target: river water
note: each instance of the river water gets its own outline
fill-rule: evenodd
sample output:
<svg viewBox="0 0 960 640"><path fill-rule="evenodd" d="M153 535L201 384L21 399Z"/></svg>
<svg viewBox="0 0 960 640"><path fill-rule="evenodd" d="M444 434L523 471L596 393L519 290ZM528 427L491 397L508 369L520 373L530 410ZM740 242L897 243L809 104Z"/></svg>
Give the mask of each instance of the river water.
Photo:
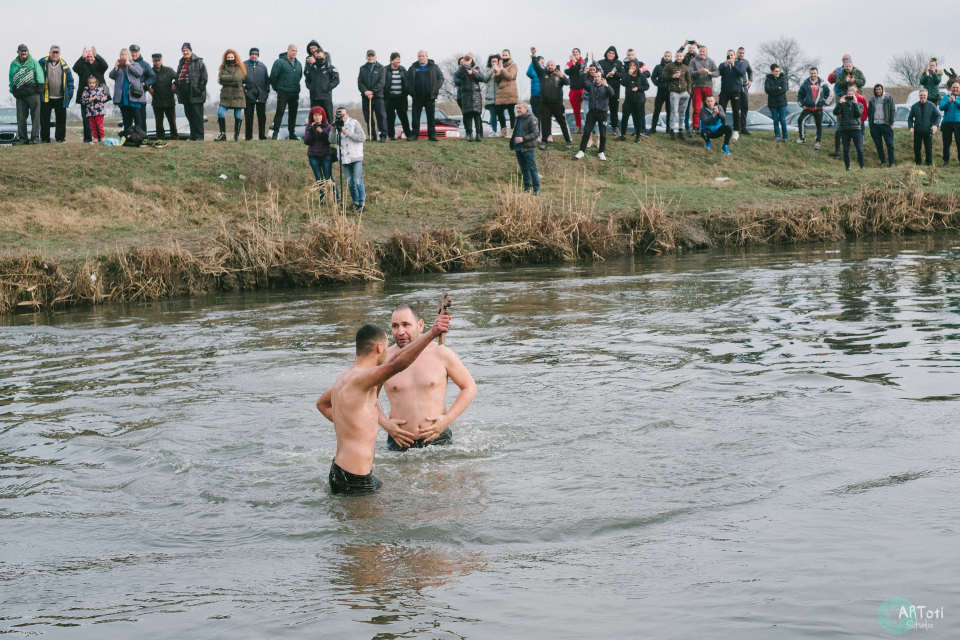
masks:
<svg viewBox="0 0 960 640"><path fill-rule="evenodd" d="M960 239L928 236L900 240L689 254L582 265L531 267L393 279L381 284L251 294L6 318L0 334L0 631L70 638L592 638L596 637L725 638L882 637L877 608L890 596L944 611L930 637L960 636L960 499ZM372 498L332 497L325 480L336 444L332 427L314 408L318 395L352 359L352 335L364 321L388 322L390 308L405 300L432 308L443 289L453 293L454 322L448 343L476 376L478 398L454 427L456 445L401 454L387 452L381 432L375 468L385 488Z"/></svg>

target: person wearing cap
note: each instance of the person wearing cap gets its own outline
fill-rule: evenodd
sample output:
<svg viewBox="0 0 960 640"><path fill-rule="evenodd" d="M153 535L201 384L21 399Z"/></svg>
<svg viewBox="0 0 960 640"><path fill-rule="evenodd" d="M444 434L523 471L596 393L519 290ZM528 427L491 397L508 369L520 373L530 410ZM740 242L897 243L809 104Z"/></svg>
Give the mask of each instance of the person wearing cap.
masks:
<svg viewBox="0 0 960 640"><path fill-rule="evenodd" d="M194 54L190 43L184 43L181 49L182 53L176 72L175 88L180 102L184 107L185 113L190 126L190 139L194 141L204 141L203 107L207 99L206 87L208 80L208 72L203 60Z"/></svg>
<svg viewBox="0 0 960 640"><path fill-rule="evenodd" d="M82 89L88 87L88 80L91 75L97 77L98 85L104 89L110 100L110 92L105 80L105 74L108 70L109 66L105 59L98 55L94 46L89 48L85 48L81 56L73 66L73 70L77 75L77 87L81 90L77 90L77 104L81 105ZM88 118L83 118L83 129L84 143L90 143L93 139Z"/></svg>
<svg viewBox="0 0 960 640"><path fill-rule="evenodd" d="M244 64L246 71L246 78L244 84L244 92L246 104L244 116L245 120L245 140L253 140L253 119L255 112L258 121L259 135L259 140L266 140L266 104L270 90L269 75L265 65L259 62L259 49L254 47L249 50L249 59Z"/></svg>
<svg viewBox="0 0 960 640"><path fill-rule="evenodd" d="M362 66L358 75L358 88L361 94L362 108L367 131L373 141L374 132L371 112L376 113L376 129L379 133L379 139L381 143L387 141L386 126L386 117L384 97L384 90L386 82L386 68L378 62L375 51L371 49L366 52L367 63Z"/></svg>
<svg viewBox="0 0 960 640"><path fill-rule="evenodd" d="M149 92L156 80L155 74L151 65L141 57L141 50L139 45L133 44L129 47L130 54L133 63L139 64L143 70L142 82L144 90ZM146 128L147 106L146 101L142 106L142 120Z"/></svg>
<svg viewBox="0 0 960 640"><path fill-rule="evenodd" d="M317 41L313 40L307 46L308 57L304 66L304 74L306 85L310 94L310 101L311 107L321 106L328 115L333 113L332 91L340 84L339 72L332 64L332 60L329 52L324 51Z"/></svg>
<svg viewBox="0 0 960 640"><path fill-rule="evenodd" d="M291 44L285 53L281 54L272 67L270 75L270 83L277 94L277 104L272 136L274 140L278 139L279 132L285 110L289 111L288 122L289 140L297 140L295 129L303 71L302 66L297 59L298 51L296 45Z"/></svg>
<svg viewBox="0 0 960 640"><path fill-rule="evenodd" d="M39 64L30 54L27 46L22 44L18 48L18 54L11 64L9 72L9 90L16 100L18 131L18 138L15 144L40 143L40 110L45 88L45 78L43 70ZM27 133L26 122L28 114L31 118L32 128L30 138Z"/></svg>
<svg viewBox="0 0 960 640"><path fill-rule="evenodd" d="M50 125L51 113L56 117L55 140L59 143L65 142L65 136L67 108L75 92L73 75L69 66L61 57L60 47L55 45L51 47L49 55L41 59L39 63L44 72L45 79L45 89L40 113L41 135L41 142L50 143Z"/></svg>
<svg viewBox="0 0 960 640"><path fill-rule="evenodd" d="M153 66L152 70L155 76L153 85L148 91L152 96L152 105L155 119L157 140L162 141L166 139L164 127L164 117L168 123L172 140L179 140L176 118L176 102L174 89L176 78L176 72L171 68L163 65L162 54L154 53L152 57Z"/></svg>

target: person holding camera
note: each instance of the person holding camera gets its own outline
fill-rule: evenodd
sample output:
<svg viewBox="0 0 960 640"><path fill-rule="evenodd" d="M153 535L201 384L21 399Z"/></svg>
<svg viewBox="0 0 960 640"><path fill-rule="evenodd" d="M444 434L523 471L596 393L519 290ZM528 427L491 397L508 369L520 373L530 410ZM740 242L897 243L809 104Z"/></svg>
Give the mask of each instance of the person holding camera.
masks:
<svg viewBox="0 0 960 640"><path fill-rule="evenodd" d="M539 176L535 160L535 151L540 132L538 119L529 111L527 103L519 103L516 107L517 120L511 134L509 145L510 149L515 151L516 157L522 174L524 193L528 193L532 190L534 195L540 195Z"/></svg>
<svg viewBox="0 0 960 640"><path fill-rule="evenodd" d="M541 98L539 117L539 122L542 128L541 134L540 150L546 149L547 142L552 140L551 131L553 118L557 121L560 127L568 149L572 148L572 140L566 120L563 99L563 87L569 84L569 80L553 60L548 60L545 67L535 64L536 73L540 84ZM534 63L543 57L536 56L536 47L531 47L531 58Z"/></svg>
<svg viewBox="0 0 960 640"><path fill-rule="evenodd" d="M121 50L119 58L115 63L114 69L110 71L109 78L115 81L115 85L113 94L114 102L120 109L122 116L123 130L127 131L133 126L143 130L142 109L141 105L146 102L145 93L141 80L143 73L143 69L140 65L133 62L128 49L125 48Z"/></svg>
<svg viewBox="0 0 960 640"><path fill-rule="evenodd" d="M312 107L309 113L305 133L304 141L308 148L307 153L309 162L319 189L319 200L322 205L325 200L325 183L333 180L332 168L335 152L331 144L331 135L336 142L336 134L334 128L329 122L325 112L321 106ZM339 206L340 196L334 181L334 192Z"/></svg>
<svg viewBox="0 0 960 640"><path fill-rule="evenodd" d="M349 117L345 108L341 107L337 111L336 118L333 125L337 132L338 148L338 156L343 172L347 175L348 185L352 199L354 212L362 212L365 204L365 192L362 173L363 155L363 143L366 139L366 135L360 122Z"/></svg>
<svg viewBox="0 0 960 640"><path fill-rule="evenodd" d="M753 77L753 70L751 64L745 57L745 47L739 47L737 51L737 59L741 64L746 73L746 77L741 79L742 85L741 116L740 120L741 124L740 134L744 135L752 135L747 129L747 114L749 110L749 91L752 87Z"/></svg>
<svg viewBox="0 0 960 640"><path fill-rule="evenodd" d="M958 155L960 157L960 82L952 81L949 86L947 94L941 99L939 108L942 113L943 164L944 169L949 166L951 144L955 140L957 145Z"/></svg>
<svg viewBox="0 0 960 640"><path fill-rule="evenodd" d="M498 137L498 123L496 111L496 100L497 84L494 80L493 65L500 58L499 54L490 54L486 64L486 69L483 73L482 77L482 81L485 85L484 100L484 105L488 113L489 124L492 130L492 137Z"/></svg>
<svg viewBox="0 0 960 640"><path fill-rule="evenodd" d="M513 61L509 50L504 49L499 60L495 62L493 69L494 81L498 84L495 102L500 128L507 131L506 116L509 114L510 128L515 129L516 121L515 106L518 102L518 91L516 80L518 73L517 64Z"/></svg>
<svg viewBox="0 0 960 640"><path fill-rule="evenodd" d="M733 121L733 140L737 140L742 127L741 122L741 104L743 100L743 81L747 75L741 61L736 58L735 50L729 50L726 55L726 59L720 68L721 86L719 101L720 106L725 110L728 104L731 105Z"/></svg>
<svg viewBox="0 0 960 640"><path fill-rule="evenodd" d="M483 104L483 95L481 87L483 72L474 62L474 57L472 53L466 53L461 59L460 65L455 76L461 83L461 106L467 141L481 141L483 136L482 120Z"/></svg>
<svg viewBox="0 0 960 640"><path fill-rule="evenodd" d="M915 165L921 166L921 145L925 151L926 166L932 166L932 149L933 135L937 130L941 120L941 114L937 106L928 100L928 89L921 89L919 93L919 101L912 106L908 119L908 127L914 138Z"/></svg>
<svg viewBox="0 0 960 640"><path fill-rule="evenodd" d="M861 117L864 111L863 105L859 102L855 87L850 86L846 95L840 98L834 110L834 114L839 116L838 128L843 149L843 155L846 171L850 171L850 145L852 140L856 148L859 166L864 169L863 135L861 128Z"/></svg>
<svg viewBox="0 0 960 640"><path fill-rule="evenodd" d="M585 93L588 97L589 108L587 115L578 153L575 155L575 159L583 159L591 131L597 125L599 133L598 160L606 161L605 153L606 135L606 122L610 101L615 95L601 69L591 66L589 70L589 76L585 83Z"/></svg>
<svg viewBox="0 0 960 640"><path fill-rule="evenodd" d="M305 61L304 70L305 83L310 95L311 108L319 106L323 108L325 114L333 114L332 92L340 83L339 71L332 64L332 59L330 53L323 50L316 40L311 40L307 47L308 56Z"/></svg>

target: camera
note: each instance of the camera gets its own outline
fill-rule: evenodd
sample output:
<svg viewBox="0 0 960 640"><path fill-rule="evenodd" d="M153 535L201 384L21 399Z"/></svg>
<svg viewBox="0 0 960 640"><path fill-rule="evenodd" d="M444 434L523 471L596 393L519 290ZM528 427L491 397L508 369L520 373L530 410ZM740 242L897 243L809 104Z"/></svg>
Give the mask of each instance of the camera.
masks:
<svg viewBox="0 0 960 640"><path fill-rule="evenodd" d="M696 44L696 41L694 40L688 40L688 44L691 45L692 45Z"/></svg>
<svg viewBox="0 0 960 640"><path fill-rule="evenodd" d="M342 115L338 112L334 121L334 126L338 131L342 131L345 124L345 122Z"/></svg>

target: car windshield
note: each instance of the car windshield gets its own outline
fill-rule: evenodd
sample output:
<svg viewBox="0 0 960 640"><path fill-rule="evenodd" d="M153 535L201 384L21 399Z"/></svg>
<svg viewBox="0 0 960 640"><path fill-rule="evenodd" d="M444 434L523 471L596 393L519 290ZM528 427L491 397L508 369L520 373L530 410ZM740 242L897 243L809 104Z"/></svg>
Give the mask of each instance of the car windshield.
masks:
<svg viewBox="0 0 960 640"><path fill-rule="evenodd" d="M448 119L449 117L444 112L439 109L435 109L435 119ZM426 126L426 115L424 110L421 114L421 127ZM408 109L407 116L408 114L408 121L411 122L413 117L412 113L412 109ZM395 117L394 124L395 127L400 125L399 118Z"/></svg>
<svg viewBox="0 0 960 640"><path fill-rule="evenodd" d="M299 110L297 114L295 127L305 126L309 114L309 110ZM281 129L287 126L289 121L289 117L288 113L285 113L281 123Z"/></svg>
<svg viewBox="0 0 960 640"><path fill-rule="evenodd" d="M0 108L0 125L17 125L16 108Z"/></svg>
<svg viewBox="0 0 960 640"><path fill-rule="evenodd" d="M749 111L747 114L747 125L750 126L772 124L772 119L763 114L757 112Z"/></svg>
<svg viewBox="0 0 960 640"><path fill-rule="evenodd" d="M900 121L904 121L908 120L909 114L909 109L906 107L898 107L896 113L896 120Z"/></svg>

